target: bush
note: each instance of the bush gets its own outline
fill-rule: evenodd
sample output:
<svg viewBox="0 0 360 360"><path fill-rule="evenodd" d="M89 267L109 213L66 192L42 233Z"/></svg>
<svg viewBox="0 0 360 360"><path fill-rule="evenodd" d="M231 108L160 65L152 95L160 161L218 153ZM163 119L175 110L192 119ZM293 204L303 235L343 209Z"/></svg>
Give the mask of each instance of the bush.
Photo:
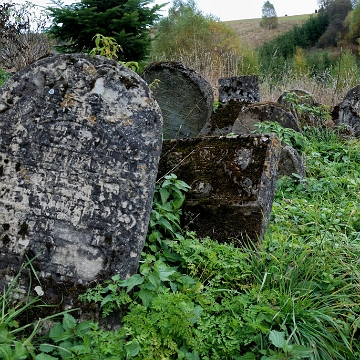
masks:
<svg viewBox="0 0 360 360"><path fill-rule="evenodd" d="M43 14L39 14L37 7L29 2L22 4L17 4L2 2L0 5L0 65L4 68L18 71L28 66L40 58L48 55L51 51L53 43L44 32L48 18Z"/></svg>

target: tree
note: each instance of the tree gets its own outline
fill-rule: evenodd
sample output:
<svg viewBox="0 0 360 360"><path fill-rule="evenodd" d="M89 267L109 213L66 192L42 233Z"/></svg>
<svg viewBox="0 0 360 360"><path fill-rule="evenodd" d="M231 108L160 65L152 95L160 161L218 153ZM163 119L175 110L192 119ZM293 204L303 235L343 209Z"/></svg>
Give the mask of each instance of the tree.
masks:
<svg viewBox="0 0 360 360"><path fill-rule="evenodd" d="M269 29L273 29L277 28L278 24L278 20L276 12L273 4L268 1L266 1L263 6L262 9L262 20L260 21L260 25L261 27Z"/></svg>
<svg viewBox="0 0 360 360"><path fill-rule="evenodd" d="M114 38L116 42L120 45L122 50L118 55L120 59L127 61L131 60L136 61L145 59L149 53L151 41L150 25L152 25L158 20L160 16L158 12L165 4L161 5L147 6L154 1L152 0L81 0L81 2L65 6L52 7L48 7L47 10L52 20L52 25L48 32L56 39L64 43L58 49L65 52L71 52L90 51L94 46L93 37L97 34L101 34L105 36Z"/></svg>
<svg viewBox="0 0 360 360"><path fill-rule="evenodd" d="M18 71L34 62L40 58L49 54L52 48L53 44L43 32L48 20L43 14L39 14L38 9L32 4L28 2L24 4L15 4L10 1L0 1L0 65L5 69Z"/></svg>
<svg viewBox="0 0 360 360"><path fill-rule="evenodd" d="M153 44L152 59L155 61L163 60L170 61L180 61L184 64L200 72L205 76L208 72L215 76L222 77L233 75L237 75L239 70L243 75L244 72L251 73L256 72L257 62L256 55L245 48L240 44L238 36L234 29L224 23L217 20L217 18L211 15L205 15L198 9L194 0L175 0L172 7L169 10L168 16L159 21ZM238 65L238 60L242 61L244 66Z"/></svg>
<svg viewBox="0 0 360 360"><path fill-rule="evenodd" d="M322 35L317 44L319 47L336 46L338 42L344 38L347 29L344 22L348 14L352 9L352 6L350 0L331 0L327 6L323 11L329 16L329 24L324 34Z"/></svg>

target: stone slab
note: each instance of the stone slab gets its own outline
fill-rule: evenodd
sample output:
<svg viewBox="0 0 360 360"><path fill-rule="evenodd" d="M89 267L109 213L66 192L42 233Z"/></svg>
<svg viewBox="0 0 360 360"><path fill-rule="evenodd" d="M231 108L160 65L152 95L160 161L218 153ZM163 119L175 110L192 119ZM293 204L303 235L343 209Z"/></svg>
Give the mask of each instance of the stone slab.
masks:
<svg viewBox="0 0 360 360"><path fill-rule="evenodd" d="M37 256L33 264L42 280L46 298L51 298L61 284L68 284L66 288L78 285L87 286L91 283L118 273L124 279L137 271L140 256L146 236L162 142L162 121L161 112L146 83L141 77L117 62L98 56L92 58L83 54L58 55L40 60L12 77L0 89L0 258L1 282L10 281L24 259L24 253L30 258ZM54 301L61 301L62 294L57 293Z"/></svg>
<svg viewBox="0 0 360 360"><path fill-rule="evenodd" d="M242 246L249 241L257 242L262 239L268 223L276 185L277 167L281 146L279 140L271 135L251 135L247 136L223 137L212 137L193 139L170 140L164 141L158 176L158 178L169 172L175 173L179 178L191 186L191 190L187 194L183 209L182 225L189 229L197 232L198 236L203 237L208 236L221 242L234 242L236 246Z"/></svg>

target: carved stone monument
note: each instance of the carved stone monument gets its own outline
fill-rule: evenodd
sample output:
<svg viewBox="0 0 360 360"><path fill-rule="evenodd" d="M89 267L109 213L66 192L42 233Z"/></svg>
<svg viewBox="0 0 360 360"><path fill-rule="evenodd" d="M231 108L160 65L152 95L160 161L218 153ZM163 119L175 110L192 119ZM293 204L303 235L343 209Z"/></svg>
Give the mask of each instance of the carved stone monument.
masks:
<svg viewBox="0 0 360 360"><path fill-rule="evenodd" d="M142 76L151 86L152 91L162 111L164 124L164 139L174 139L186 137L196 137L209 119L213 110L214 97L211 85L198 73L178 62L158 62L149 65L144 71Z"/></svg>
<svg viewBox="0 0 360 360"><path fill-rule="evenodd" d="M0 283L10 281L18 269L26 254L28 258L38 257L32 262L41 279L45 298L55 297L53 301L60 301L63 294L53 294L64 283L86 286L93 282L117 273L124 279L137 271L140 256L146 236L162 142L162 123L161 112L146 83L141 77L115 61L96 56L92 58L83 54L74 55L58 55L43 59L13 76L0 90Z"/></svg>
<svg viewBox="0 0 360 360"><path fill-rule="evenodd" d="M238 247L244 246L249 240L256 243L262 239L268 223L276 186L277 166L279 159L281 146L279 140L271 135L251 135L247 136L219 137L173 140L164 141L158 176L162 176L170 171L191 186L186 198L183 208L182 225L197 232L200 237L208 237L221 242L233 242Z"/></svg>

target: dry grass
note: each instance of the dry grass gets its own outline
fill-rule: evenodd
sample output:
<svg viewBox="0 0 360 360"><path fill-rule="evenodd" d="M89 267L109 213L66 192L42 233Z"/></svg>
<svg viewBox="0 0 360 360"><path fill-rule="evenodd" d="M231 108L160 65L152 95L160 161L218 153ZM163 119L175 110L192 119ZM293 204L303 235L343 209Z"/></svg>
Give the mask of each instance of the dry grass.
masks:
<svg viewBox="0 0 360 360"><path fill-rule="evenodd" d="M291 30L295 26L301 26L304 22L308 20L311 15L307 14L308 15L301 15L281 17L278 18L278 28L272 30L264 29L260 27L260 18L256 19L252 19L229 21L225 22L226 24L231 26L237 33L242 43L245 43L252 48L256 48L260 46L264 43L271 40L276 37L287 31Z"/></svg>

